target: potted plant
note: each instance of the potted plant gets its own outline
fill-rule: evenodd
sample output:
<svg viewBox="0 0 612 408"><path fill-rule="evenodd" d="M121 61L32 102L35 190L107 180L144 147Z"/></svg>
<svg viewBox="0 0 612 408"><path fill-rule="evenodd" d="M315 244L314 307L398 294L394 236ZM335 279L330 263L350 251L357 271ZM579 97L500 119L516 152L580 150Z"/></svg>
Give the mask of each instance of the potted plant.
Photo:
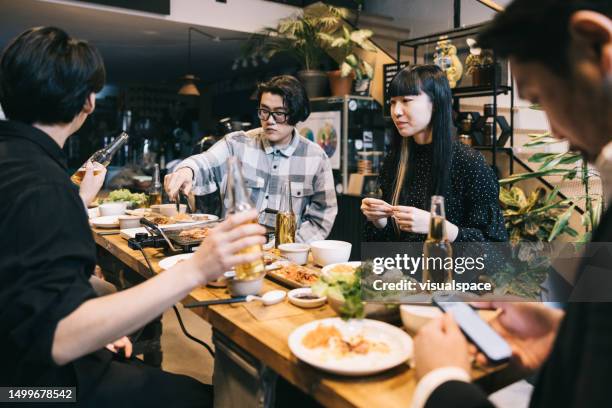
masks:
<svg viewBox="0 0 612 408"><path fill-rule="evenodd" d="M570 204L570 200L558 200L558 188L547 194L543 188L537 188L527 197L522 189L516 186L510 188L502 187L499 196L507 230L510 238L510 242L515 244L524 241L532 242L551 241L561 234L566 233L574 238L579 234L567 224L574 209L574 204Z"/></svg>
<svg viewBox="0 0 612 408"><path fill-rule="evenodd" d="M322 34L328 44L327 48L331 55L338 61L340 66L338 70L328 72L328 77L330 82L330 86L333 96L342 96L351 93L352 89L353 79L357 80L356 87L359 94L367 94L369 91L369 85L374 73L374 69L368 62L361 58L360 53L365 51L372 52L377 52L376 48L368 41L373 34L373 31L364 29L351 31L343 24L337 32L330 34Z"/></svg>
<svg viewBox="0 0 612 408"><path fill-rule="evenodd" d="M567 151L560 153L546 152L536 153L527 160L533 163L541 163L539 168L533 172L514 174L500 181L501 185L508 184L537 177L556 176L561 176L563 181L578 178L585 194L579 194L568 197L564 202L573 203L567 210L568 214L558 219L559 224L553 233L566 224L577 205L583 205L584 212L581 216L585 232L578 238L577 242L585 243L590 241L592 232L598 225L602 210L602 196L594 197L590 190L590 179L599 178L599 174L590 168L586 161L582 160L581 154L573 151ZM549 133L528 135L532 140L524 145L526 147L543 146L561 143L563 142L552 137ZM557 235L552 233L547 241L552 241ZM558 193L558 187L553 191Z"/></svg>
<svg viewBox="0 0 612 408"><path fill-rule="evenodd" d="M276 27L267 27L253 36L242 52L250 57L257 56L268 59L278 54L286 54L291 56L299 62L302 68L297 75L304 85L309 97L324 96L327 85L327 75L320 70L320 63L325 54L329 39L328 35L338 30L347 11L343 9L323 4L316 4L301 12L280 21Z"/></svg>

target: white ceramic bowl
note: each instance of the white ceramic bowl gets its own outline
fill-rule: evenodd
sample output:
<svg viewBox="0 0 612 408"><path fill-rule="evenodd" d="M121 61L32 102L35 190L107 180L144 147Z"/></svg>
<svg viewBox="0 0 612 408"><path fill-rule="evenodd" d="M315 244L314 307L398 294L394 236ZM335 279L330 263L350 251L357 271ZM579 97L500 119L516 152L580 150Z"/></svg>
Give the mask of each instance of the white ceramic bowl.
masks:
<svg viewBox="0 0 612 408"><path fill-rule="evenodd" d="M286 243L278 246L278 250L279 249L282 256L292 262L299 265L305 265L308 260L308 253L310 249L310 246L306 244L296 243Z"/></svg>
<svg viewBox="0 0 612 408"><path fill-rule="evenodd" d="M100 216L116 216L125 214L127 207L127 202L112 202L108 203L104 203L98 206Z"/></svg>
<svg viewBox="0 0 612 408"><path fill-rule="evenodd" d="M321 241L315 241L310 244L313 257L314 263L320 266L324 266L335 263L347 262L349 260L352 246L349 242L333 240L323 240Z"/></svg>
<svg viewBox="0 0 612 408"><path fill-rule="evenodd" d="M259 294L262 288L263 284L264 275L258 278L254 279L246 280L242 280L236 279L234 271L229 271L224 274L225 278L227 279L229 291L231 296L235 297L242 296L255 295Z"/></svg>
<svg viewBox="0 0 612 408"><path fill-rule="evenodd" d="M438 307L427 305L400 305L400 314L402 322L408 333L413 335L417 333L419 329L432 319L441 316L442 312Z"/></svg>
<svg viewBox="0 0 612 408"><path fill-rule="evenodd" d="M311 288L297 288L299 289L294 289L288 292L288 297L290 302L295 305L302 308L314 308L319 307L325 304L327 300L327 297L316 297L312 292ZM313 299L305 298L306 296L310 297L315 296Z"/></svg>
<svg viewBox="0 0 612 408"><path fill-rule="evenodd" d="M172 203L170 204L162 204L157 206L158 209L159 207L159 212L163 215L169 217L171 217L177 215L176 204ZM186 213L187 208L186 204L180 204L180 213Z"/></svg>
<svg viewBox="0 0 612 408"><path fill-rule="evenodd" d="M326 266L321 269L321 276L327 277L333 269L339 266L346 266L348 267L346 272L342 272L342 275L350 276L354 275L356 269L361 266L361 262L357 261L352 262L345 262L330 264ZM353 271L348 271L349 267Z"/></svg>
<svg viewBox="0 0 612 408"><path fill-rule="evenodd" d="M141 217L140 216L128 215L123 215L118 217L120 228L121 229L137 228L140 227L140 221Z"/></svg>

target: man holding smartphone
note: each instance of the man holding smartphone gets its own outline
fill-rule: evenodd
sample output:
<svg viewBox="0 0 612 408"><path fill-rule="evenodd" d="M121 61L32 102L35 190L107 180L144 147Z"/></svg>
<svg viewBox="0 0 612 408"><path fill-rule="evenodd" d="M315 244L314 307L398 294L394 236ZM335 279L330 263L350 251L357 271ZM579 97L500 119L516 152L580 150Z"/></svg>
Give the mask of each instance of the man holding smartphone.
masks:
<svg viewBox="0 0 612 408"><path fill-rule="evenodd" d="M612 184L612 5L609 0L516 0L495 19L479 38L479 47L494 49L500 57L509 57L521 98L540 105L547 113L554 136L565 139L599 169L605 189ZM491 303L483 305L502 309L502 314L491 324L511 346L513 353L512 363L526 375L540 370L531 400L531 406L554 407L562 406L591 407L612 406L612 395L608 387L612 358L612 302L577 303L569 303L565 311L555 310L538 303ZM445 315L422 328L415 340L416 375L420 379L412 403L412 407L486 407L492 405L478 387L470 383L469 346L451 315ZM593 242L612 242L612 213L607 211L593 235ZM580 279L587 277L594 266L604 270L610 275L610 260L597 257L582 264L578 272Z"/></svg>

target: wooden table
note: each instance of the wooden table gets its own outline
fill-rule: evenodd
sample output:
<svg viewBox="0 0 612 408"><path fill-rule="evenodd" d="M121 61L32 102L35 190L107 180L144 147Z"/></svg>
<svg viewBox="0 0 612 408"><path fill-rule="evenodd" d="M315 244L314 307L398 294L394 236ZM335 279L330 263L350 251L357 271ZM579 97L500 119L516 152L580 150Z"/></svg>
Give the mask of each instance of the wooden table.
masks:
<svg viewBox="0 0 612 408"><path fill-rule="evenodd" d="M193 310L234 343L303 391L326 406L343 407L403 407L408 406L416 385L415 371L405 364L378 375L361 378L343 377L325 373L299 361L291 352L288 346L288 336L296 327L313 320L336 316L335 312L327 305L317 309L304 309L301 315L263 321L256 320L242 305L217 305L206 308L197 308ZM102 235L93 230L96 243L146 279L152 276L141 253L129 248L126 240L117 235ZM489 391L501 388L516 379L500 367L496 369L473 369L472 377ZM182 302L187 303L229 296L224 288L206 288L194 289ZM157 262L164 257L163 250L147 248L146 252L156 273L161 272ZM285 288L267 279L264 282L264 291Z"/></svg>

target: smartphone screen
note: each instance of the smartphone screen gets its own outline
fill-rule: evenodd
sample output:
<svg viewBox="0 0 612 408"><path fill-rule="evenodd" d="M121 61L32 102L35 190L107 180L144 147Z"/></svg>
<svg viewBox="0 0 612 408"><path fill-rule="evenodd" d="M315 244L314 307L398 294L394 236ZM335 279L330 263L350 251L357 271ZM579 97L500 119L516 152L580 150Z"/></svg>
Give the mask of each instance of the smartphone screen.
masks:
<svg viewBox="0 0 612 408"><path fill-rule="evenodd" d="M505 340L467 304L463 302L446 302L433 299L434 303L445 312L450 312L458 325L469 340L473 342L485 355L489 360L496 363L500 363L509 359L512 353L511 348Z"/></svg>

